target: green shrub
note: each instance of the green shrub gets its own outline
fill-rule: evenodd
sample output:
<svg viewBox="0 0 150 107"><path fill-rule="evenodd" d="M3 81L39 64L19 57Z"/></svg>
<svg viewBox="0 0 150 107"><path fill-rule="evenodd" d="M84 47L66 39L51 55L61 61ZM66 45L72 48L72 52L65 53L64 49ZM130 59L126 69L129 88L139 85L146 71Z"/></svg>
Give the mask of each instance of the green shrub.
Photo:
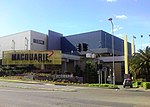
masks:
<svg viewBox="0 0 150 107"><path fill-rule="evenodd" d="M19 67L21 68L10 66L1 66L0 71L0 76L13 76L18 74L22 74L26 72L28 71L26 69L22 67L23 68Z"/></svg>
<svg viewBox="0 0 150 107"><path fill-rule="evenodd" d="M101 85L99 84L90 84L87 86L94 87L99 87Z"/></svg>
<svg viewBox="0 0 150 107"><path fill-rule="evenodd" d="M108 87L110 89L119 89L117 85L110 84Z"/></svg>
<svg viewBox="0 0 150 107"><path fill-rule="evenodd" d="M139 87L143 87L143 82L141 81L135 81L134 83L133 81L133 86L137 88Z"/></svg>
<svg viewBox="0 0 150 107"><path fill-rule="evenodd" d="M143 87L143 83L145 82L142 82L140 86Z"/></svg>
<svg viewBox="0 0 150 107"><path fill-rule="evenodd" d="M141 81L137 81L138 86L139 86L143 83Z"/></svg>
<svg viewBox="0 0 150 107"><path fill-rule="evenodd" d="M90 84L87 86L94 87L102 87L112 89L117 89L118 87L118 86L111 84Z"/></svg>
<svg viewBox="0 0 150 107"><path fill-rule="evenodd" d="M38 73L34 75L38 76L49 77L50 75L51 74L42 73Z"/></svg>
<svg viewBox="0 0 150 107"><path fill-rule="evenodd" d="M133 82L133 86L137 88L140 86L137 84L140 84L136 81L137 82Z"/></svg>
<svg viewBox="0 0 150 107"><path fill-rule="evenodd" d="M110 84L100 84L100 87L109 87Z"/></svg>
<svg viewBox="0 0 150 107"><path fill-rule="evenodd" d="M150 89L150 82L143 82L143 88L146 89Z"/></svg>

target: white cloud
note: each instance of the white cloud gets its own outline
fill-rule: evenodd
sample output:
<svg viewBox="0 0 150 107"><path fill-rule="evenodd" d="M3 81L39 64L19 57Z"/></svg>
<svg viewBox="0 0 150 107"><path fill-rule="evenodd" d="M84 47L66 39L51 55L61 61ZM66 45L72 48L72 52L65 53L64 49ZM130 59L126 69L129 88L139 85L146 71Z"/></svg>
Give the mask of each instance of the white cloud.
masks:
<svg viewBox="0 0 150 107"><path fill-rule="evenodd" d="M125 36L122 34L116 34L117 37L122 38Z"/></svg>
<svg viewBox="0 0 150 107"><path fill-rule="evenodd" d="M143 42L142 47L146 48L145 47L149 46L149 44L144 43Z"/></svg>
<svg viewBox="0 0 150 107"><path fill-rule="evenodd" d="M107 0L107 2L116 2L118 0Z"/></svg>
<svg viewBox="0 0 150 107"><path fill-rule="evenodd" d="M119 30L123 29L123 27L121 27L118 25L114 27L114 32L115 32Z"/></svg>
<svg viewBox="0 0 150 107"><path fill-rule="evenodd" d="M115 17L118 19L125 19L129 18L125 15L119 15Z"/></svg>
<svg viewBox="0 0 150 107"><path fill-rule="evenodd" d="M141 50L141 48L144 49L148 46L150 45L147 43L143 43L138 45Z"/></svg>

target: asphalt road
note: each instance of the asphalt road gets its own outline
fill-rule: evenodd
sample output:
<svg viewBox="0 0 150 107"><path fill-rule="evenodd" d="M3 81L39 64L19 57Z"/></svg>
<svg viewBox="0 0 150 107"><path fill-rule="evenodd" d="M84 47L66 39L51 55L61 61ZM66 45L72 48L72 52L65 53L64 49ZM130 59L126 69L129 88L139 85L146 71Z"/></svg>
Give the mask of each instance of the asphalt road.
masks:
<svg viewBox="0 0 150 107"><path fill-rule="evenodd" d="M80 87L62 86L48 85L30 84L14 83L4 82L0 82L0 107L150 107L150 91L141 91L126 89L114 90L116 89L106 89L96 88ZM77 91L72 91L75 90Z"/></svg>

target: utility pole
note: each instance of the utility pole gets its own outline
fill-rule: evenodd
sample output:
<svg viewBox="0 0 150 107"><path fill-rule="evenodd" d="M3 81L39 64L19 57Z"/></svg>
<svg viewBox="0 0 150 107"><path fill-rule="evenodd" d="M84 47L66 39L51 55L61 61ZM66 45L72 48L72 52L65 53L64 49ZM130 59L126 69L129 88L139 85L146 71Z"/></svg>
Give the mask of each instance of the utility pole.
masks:
<svg viewBox="0 0 150 107"><path fill-rule="evenodd" d="M114 57L114 25L112 21L112 18L107 19L111 22L112 28L112 48L113 60L113 85L115 85L115 70Z"/></svg>

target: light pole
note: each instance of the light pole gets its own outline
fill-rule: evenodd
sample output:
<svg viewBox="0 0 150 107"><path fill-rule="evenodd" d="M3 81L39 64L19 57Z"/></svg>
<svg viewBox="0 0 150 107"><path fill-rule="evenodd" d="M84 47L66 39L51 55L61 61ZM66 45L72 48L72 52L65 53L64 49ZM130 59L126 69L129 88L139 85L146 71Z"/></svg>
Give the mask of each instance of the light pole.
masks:
<svg viewBox="0 0 150 107"><path fill-rule="evenodd" d="M111 22L112 28L112 48L113 60L113 85L115 85L115 71L114 58L114 25L112 21L112 18L107 19Z"/></svg>
<svg viewBox="0 0 150 107"><path fill-rule="evenodd" d="M141 35L141 51L142 49L142 41L143 35Z"/></svg>
<svg viewBox="0 0 150 107"><path fill-rule="evenodd" d="M137 38L133 35L132 44L132 50L131 48L132 52L132 57L135 53L135 41L133 41Z"/></svg>
<svg viewBox="0 0 150 107"><path fill-rule="evenodd" d="M150 45L150 33L149 35L149 47Z"/></svg>

